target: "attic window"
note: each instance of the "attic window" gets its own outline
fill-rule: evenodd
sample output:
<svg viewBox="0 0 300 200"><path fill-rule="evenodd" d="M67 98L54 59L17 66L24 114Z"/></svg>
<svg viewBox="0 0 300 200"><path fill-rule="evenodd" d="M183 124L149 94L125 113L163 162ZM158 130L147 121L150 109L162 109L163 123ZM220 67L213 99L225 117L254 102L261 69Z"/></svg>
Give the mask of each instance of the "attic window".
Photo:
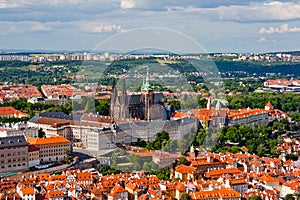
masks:
<svg viewBox="0 0 300 200"><path fill-rule="evenodd" d="M11 140L7 141L10 143L13 143L13 141Z"/></svg>
<svg viewBox="0 0 300 200"><path fill-rule="evenodd" d="M18 139L18 143L22 143L23 141L20 139Z"/></svg>

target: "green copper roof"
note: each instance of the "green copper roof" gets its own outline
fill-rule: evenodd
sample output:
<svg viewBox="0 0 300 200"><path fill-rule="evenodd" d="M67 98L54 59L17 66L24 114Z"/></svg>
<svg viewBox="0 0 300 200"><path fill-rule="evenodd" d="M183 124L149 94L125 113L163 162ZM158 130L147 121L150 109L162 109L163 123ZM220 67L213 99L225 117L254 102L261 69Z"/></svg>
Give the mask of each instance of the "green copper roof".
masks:
<svg viewBox="0 0 300 200"><path fill-rule="evenodd" d="M147 72L146 81L142 83L144 84L141 86L141 90L144 91L153 91L154 89L149 83L149 73L147 69Z"/></svg>
<svg viewBox="0 0 300 200"><path fill-rule="evenodd" d="M143 84L141 88L142 91L152 91L153 89L153 87L151 85L147 84Z"/></svg>

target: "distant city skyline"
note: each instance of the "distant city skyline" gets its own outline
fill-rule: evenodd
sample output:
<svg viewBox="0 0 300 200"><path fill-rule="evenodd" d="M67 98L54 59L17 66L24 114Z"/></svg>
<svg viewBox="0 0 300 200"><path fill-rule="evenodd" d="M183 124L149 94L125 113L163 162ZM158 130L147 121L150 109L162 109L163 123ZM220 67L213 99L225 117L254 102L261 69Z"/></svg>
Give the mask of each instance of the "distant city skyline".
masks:
<svg viewBox="0 0 300 200"><path fill-rule="evenodd" d="M66 0L62 1L54 0L37 1L33 0L0 0L0 49L51 50L69 50L73 51L94 49L98 44L115 35L129 32L134 29L141 29L149 27L154 27L176 31L192 39L202 47L205 52L265 53L270 52L298 51L300 44L300 0L263 1L262 0L252 1L247 0L243 1L233 0L229 1L221 0L202 1L190 0L185 1L173 0L156 1L144 0ZM118 42L117 46L123 49L122 45L127 46L126 42ZM189 49L185 48L182 53L188 53Z"/></svg>

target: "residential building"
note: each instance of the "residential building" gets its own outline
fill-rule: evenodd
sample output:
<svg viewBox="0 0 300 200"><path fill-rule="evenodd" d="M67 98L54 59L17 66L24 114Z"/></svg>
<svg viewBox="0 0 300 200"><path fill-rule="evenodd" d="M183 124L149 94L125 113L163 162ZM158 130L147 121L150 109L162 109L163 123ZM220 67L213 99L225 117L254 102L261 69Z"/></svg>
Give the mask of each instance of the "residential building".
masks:
<svg viewBox="0 0 300 200"><path fill-rule="evenodd" d="M39 91L37 87L29 84L6 84L4 85L0 85L0 103L6 102L14 100L23 99L29 99L33 97L38 99L43 98L43 96L41 92Z"/></svg>
<svg viewBox="0 0 300 200"><path fill-rule="evenodd" d="M22 112L18 110L17 110L11 106L7 106L3 107L0 107L0 118L15 118L30 117L30 115Z"/></svg>
<svg viewBox="0 0 300 200"><path fill-rule="evenodd" d="M68 85L42 85L41 88L42 92L47 98L48 99L59 100L57 99L66 98L70 99L79 98L80 100L81 96L87 96L89 95L84 91L79 89L78 89L71 85L67 84Z"/></svg>
<svg viewBox="0 0 300 200"><path fill-rule="evenodd" d="M4 137L15 136L24 135L26 137L38 137L38 128L34 127L22 126L24 127L19 126L17 127L0 127L0 137Z"/></svg>
<svg viewBox="0 0 300 200"><path fill-rule="evenodd" d="M194 177L195 167L192 166L180 165L176 167L175 172L175 178L178 178L183 181L188 181L186 180L190 181L194 180Z"/></svg>
<svg viewBox="0 0 300 200"><path fill-rule="evenodd" d="M29 166L28 165L28 143L25 138L24 136L9 136L11 137L0 138L0 173L3 172L10 172L23 171L28 170Z"/></svg>
<svg viewBox="0 0 300 200"><path fill-rule="evenodd" d="M248 190L248 186L247 181L246 179L226 179L225 181L226 187L230 187L241 194L247 191Z"/></svg>
<svg viewBox="0 0 300 200"><path fill-rule="evenodd" d="M18 193L19 193L19 194L22 199L23 200L33 200L37 199L35 197L35 192L33 187L27 188L23 187L25 188L21 188Z"/></svg>
<svg viewBox="0 0 300 200"><path fill-rule="evenodd" d="M202 191L196 192L191 195L191 199L194 200L210 199L215 200L241 200L241 194L236 191L232 189L223 188L219 190Z"/></svg>
<svg viewBox="0 0 300 200"><path fill-rule="evenodd" d="M49 138L35 138L29 137L27 138L28 142L32 145L36 145L39 149L39 155L40 163L60 162L60 161L66 157L66 153L67 151L71 151L71 142L65 138L61 136L53 136Z"/></svg>

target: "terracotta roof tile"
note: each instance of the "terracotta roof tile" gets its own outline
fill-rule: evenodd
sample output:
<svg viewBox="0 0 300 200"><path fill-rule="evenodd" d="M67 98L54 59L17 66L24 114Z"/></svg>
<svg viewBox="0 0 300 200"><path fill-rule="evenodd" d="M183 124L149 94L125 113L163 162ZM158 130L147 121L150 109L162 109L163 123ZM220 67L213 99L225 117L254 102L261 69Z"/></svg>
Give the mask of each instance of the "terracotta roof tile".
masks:
<svg viewBox="0 0 300 200"><path fill-rule="evenodd" d="M61 136L53 136L55 137L45 138L36 138L28 137L27 139L30 144L41 145L49 144L66 143L71 143L70 141L65 138Z"/></svg>

